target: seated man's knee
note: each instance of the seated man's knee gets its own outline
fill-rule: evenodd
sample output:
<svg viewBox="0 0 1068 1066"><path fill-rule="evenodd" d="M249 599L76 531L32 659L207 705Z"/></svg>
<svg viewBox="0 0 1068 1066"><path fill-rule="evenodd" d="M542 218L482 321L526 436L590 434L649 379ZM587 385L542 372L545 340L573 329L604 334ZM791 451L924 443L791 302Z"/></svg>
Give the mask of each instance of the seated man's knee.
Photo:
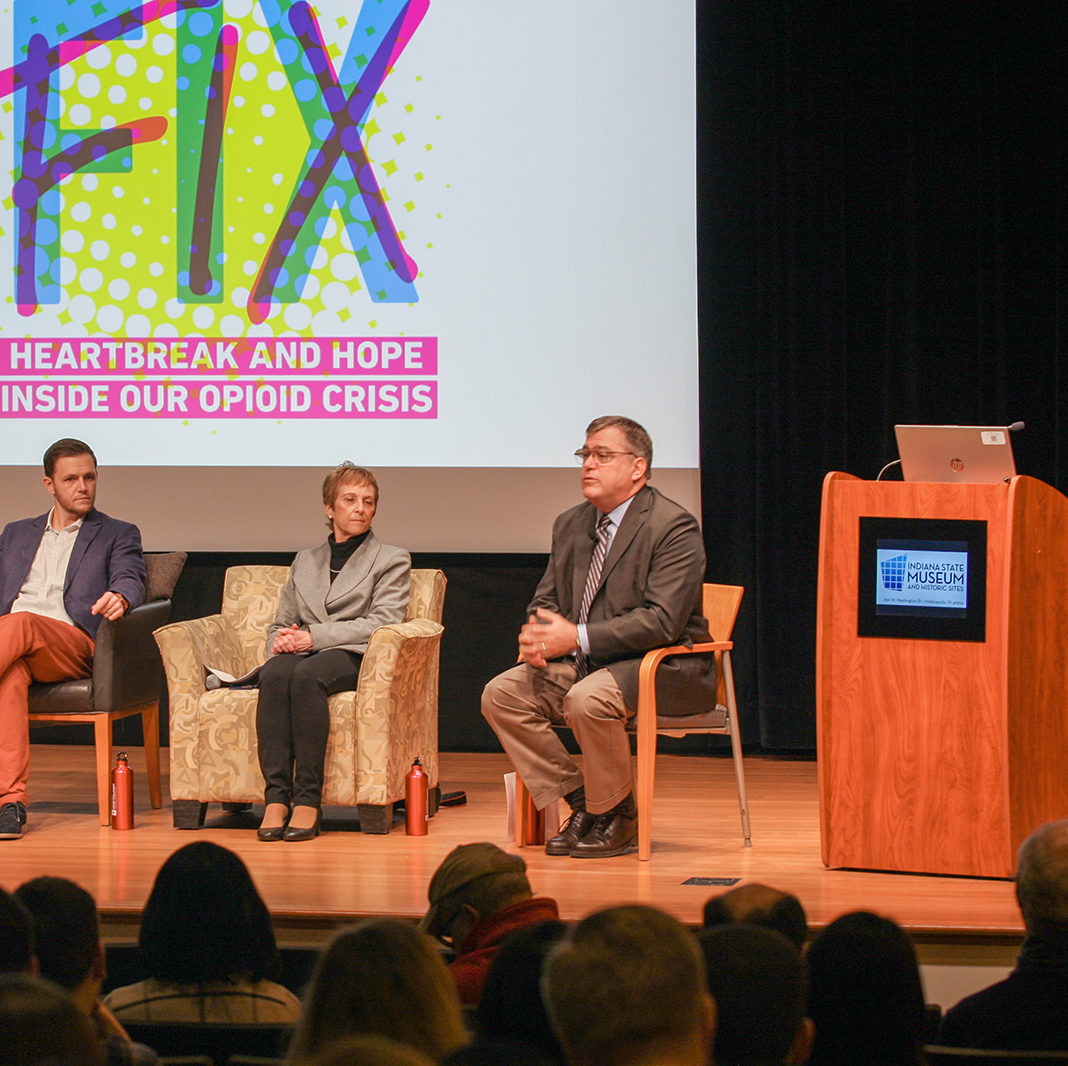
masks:
<svg viewBox="0 0 1068 1066"><path fill-rule="evenodd" d="M564 698L561 711L568 724L586 719L616 719L625 722L627 714L621 695L613 679L607 679L597 676L603 672L599 671L580 680L573 685Z"/></svg>
<svg viewBox="0 0 1068 1066"><path fill-rule="evenodd" d="M503 675L499 674L486 683L483 690L481 700L481 712L483 717L492 724L501 693Z"/></svg>

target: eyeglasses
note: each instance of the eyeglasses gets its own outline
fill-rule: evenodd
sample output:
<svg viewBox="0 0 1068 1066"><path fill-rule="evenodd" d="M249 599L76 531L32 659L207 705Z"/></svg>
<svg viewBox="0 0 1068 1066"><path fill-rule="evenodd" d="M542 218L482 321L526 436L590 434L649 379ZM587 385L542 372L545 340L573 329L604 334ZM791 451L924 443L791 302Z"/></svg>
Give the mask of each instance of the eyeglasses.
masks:
<svg viewBox="0 0 1068 1066"><path fill-rule="evenodd" d="M605 449L589 449L584 447L577 450L573 453L579 465L584 465L587 459L592 459L596 466L604 466L610 463L615 457L623 455L636 456L637 453L629 451L612 451Z"/></svg>

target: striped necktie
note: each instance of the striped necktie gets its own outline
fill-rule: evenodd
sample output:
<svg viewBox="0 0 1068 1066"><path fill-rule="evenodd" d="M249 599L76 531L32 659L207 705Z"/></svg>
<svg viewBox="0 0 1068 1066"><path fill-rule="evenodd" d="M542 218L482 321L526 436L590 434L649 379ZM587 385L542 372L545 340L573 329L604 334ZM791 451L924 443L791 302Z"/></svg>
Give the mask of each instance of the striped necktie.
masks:
<svg viewBox="0 0 1068 1066"><path fill-rule="evenodd" d="M585 624L588 618L589 610L599 585L607 550L611 520L607 514L601 514L596 527L597 539L587 576L578 618L578 624ZM585 677L588 672L588 664L585 654L579 649L575 654L579 678Z"/></svg>

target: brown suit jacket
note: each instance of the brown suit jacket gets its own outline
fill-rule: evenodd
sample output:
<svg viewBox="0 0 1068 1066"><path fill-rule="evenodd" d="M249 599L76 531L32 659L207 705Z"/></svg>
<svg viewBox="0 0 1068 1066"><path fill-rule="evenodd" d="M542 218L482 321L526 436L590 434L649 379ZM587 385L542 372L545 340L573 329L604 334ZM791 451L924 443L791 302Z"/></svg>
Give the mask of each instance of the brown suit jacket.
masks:
<svg viewBox="0 0 1068 1066"><path fill-rule="evenodd" d="M587 621L591 668L606 667L612 672L630 709L636 707L639 666L645 651L674 644L690 645L711 640L706 619L701 614L705 558L702 536L694 516L647 484L635 495L612 541ZM527 612L542 606L576 622L594 547L599 511L586 501L559 516L554 524L550 561ZM694 713L715 700L716 674L713 655L670 657L659 669L657 682L658 714Z"/></svg>

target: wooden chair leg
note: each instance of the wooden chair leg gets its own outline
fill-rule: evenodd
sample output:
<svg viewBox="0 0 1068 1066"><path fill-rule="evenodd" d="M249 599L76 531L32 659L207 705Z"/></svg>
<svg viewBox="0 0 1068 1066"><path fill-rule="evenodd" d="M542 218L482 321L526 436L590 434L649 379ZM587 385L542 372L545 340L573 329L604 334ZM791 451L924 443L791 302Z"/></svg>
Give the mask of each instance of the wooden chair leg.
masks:
<svg viewBox="0 0 1068 1066"><path fill-rule="evenodd" d="M111 822L111 804L110 789L112 738L112 724L108 713L94 714L94 739L99 816L101 826L109 826Z"/></svg>
<svg viewBox="0 0 1068 1066"><path fill-rule="evenodd" d="M649 861L651 857L651 841L652 811L655 775L656 743L657 739L655 709L639 709L637 720L637 747L636 800L638 811L638 860Z"/></svg>
<svg viewBox="0 0 1068 1066"><path fill-rule="evenodd" d="M162 807L159 732L158 715L158 701L145 706L141 714L147 777L151 807L158 810Z"/></svg>

